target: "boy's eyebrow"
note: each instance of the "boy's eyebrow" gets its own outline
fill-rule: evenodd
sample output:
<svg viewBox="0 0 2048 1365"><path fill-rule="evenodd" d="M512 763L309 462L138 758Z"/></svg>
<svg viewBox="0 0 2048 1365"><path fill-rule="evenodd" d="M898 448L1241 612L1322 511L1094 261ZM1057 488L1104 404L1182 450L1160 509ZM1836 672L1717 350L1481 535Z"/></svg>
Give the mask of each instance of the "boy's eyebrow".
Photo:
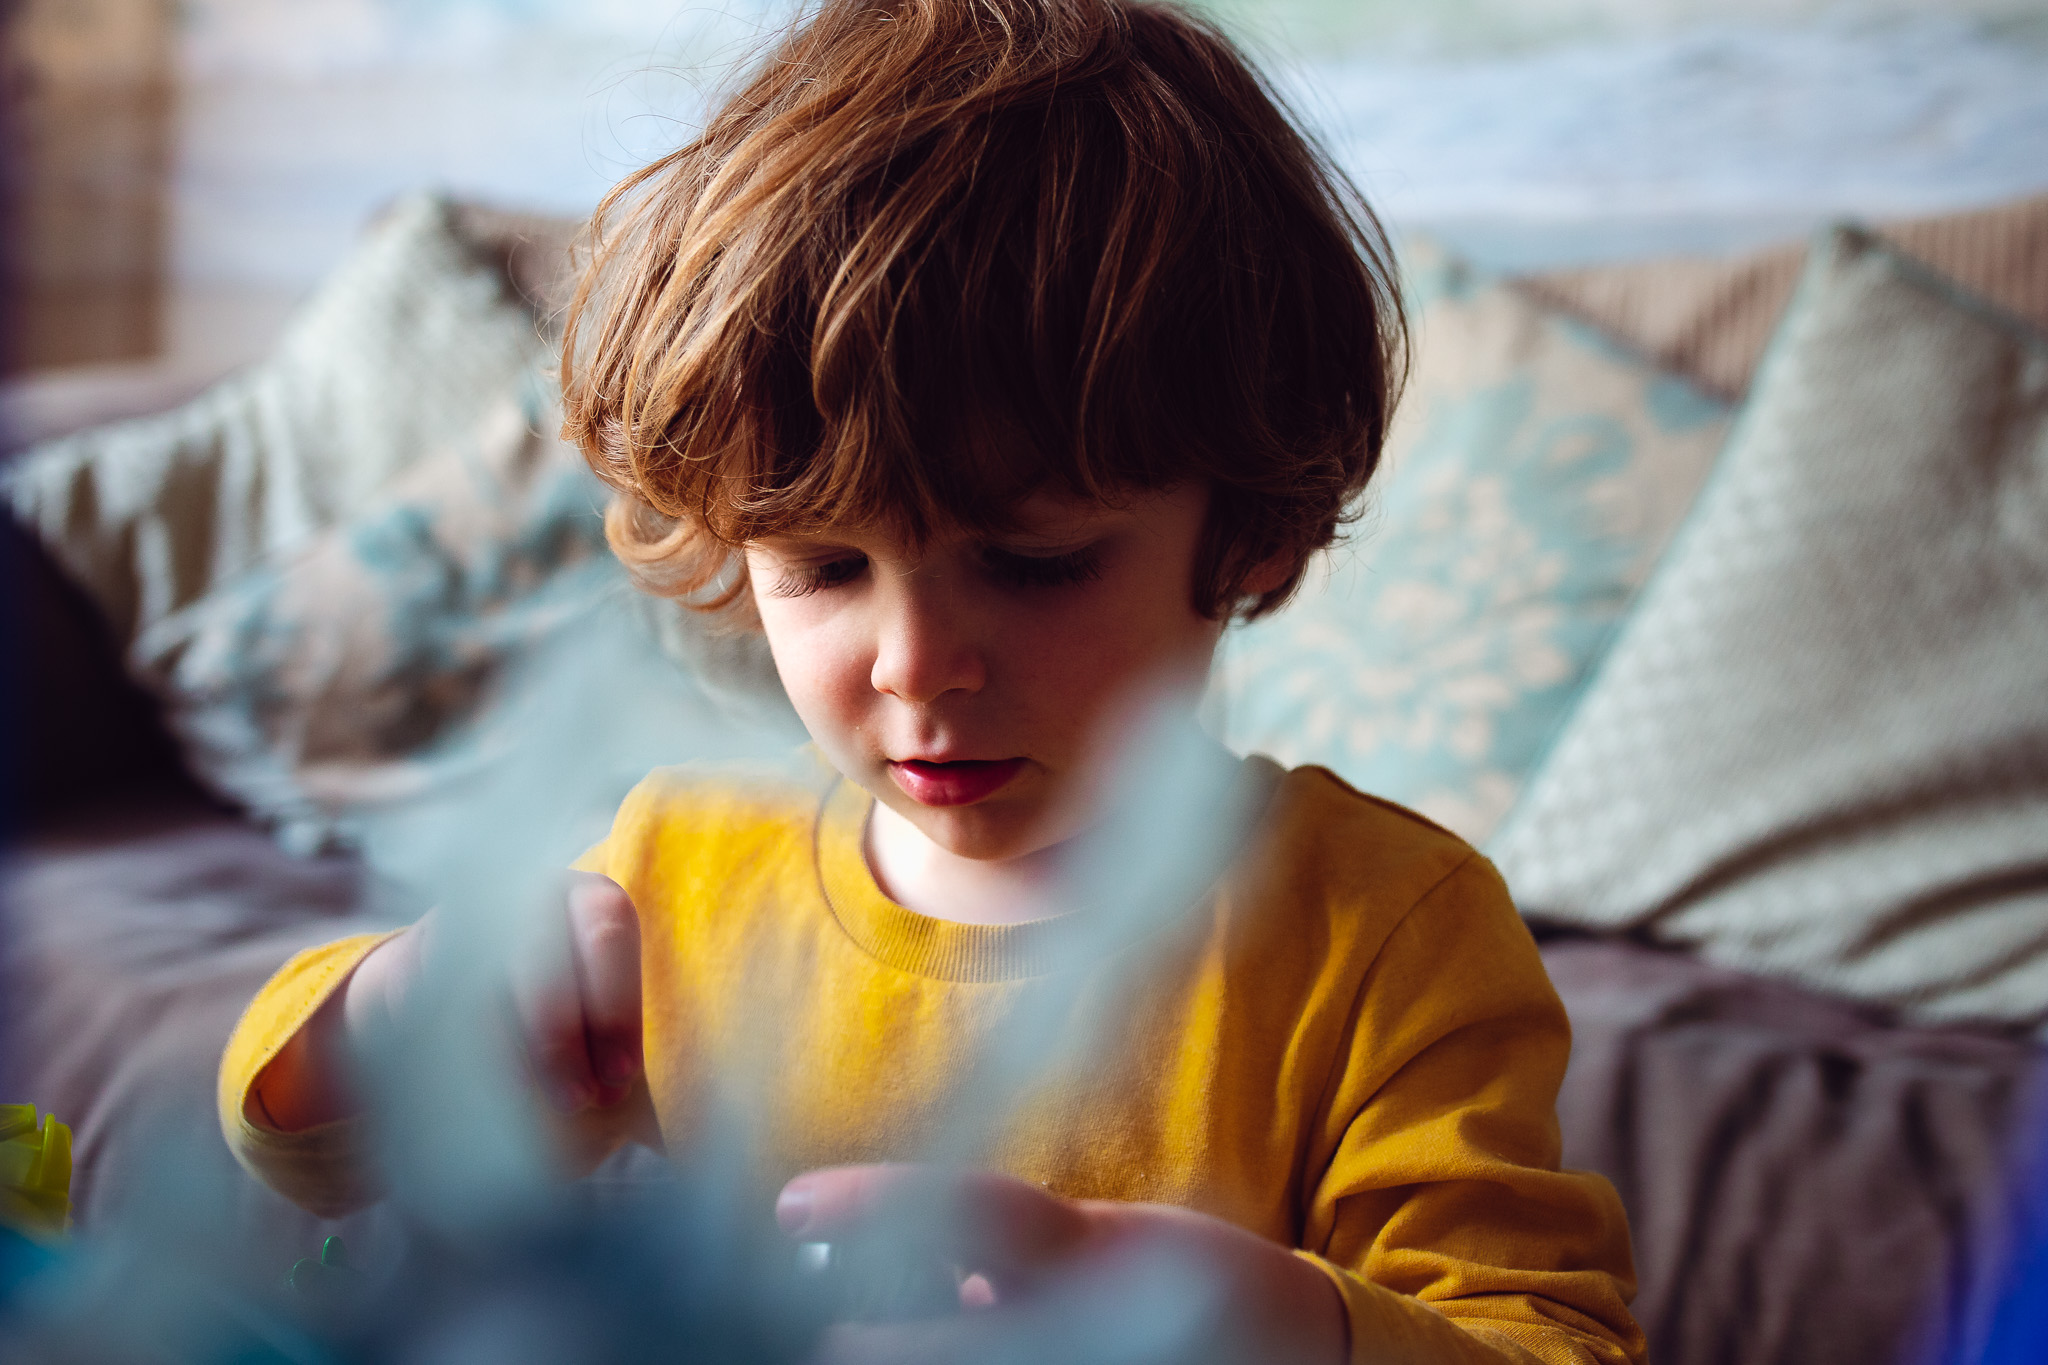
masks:
<svg viewBox="0 0 2048 1365"><path fill-rule="evenodd" d="M1069 499L1052 500L1031 497L1014 507L1002 527L985 533L989 537L1000 535L1051 535L1086 534L1121 521L1132 509L1123 502L1104 502Z"/></svg>
<svg viewBox="0 0 2048 1365"><path fill-rule="evenodd" d="M1003 551L1036 550L1051 551L1081 548L1102 539L1111 529L1098 523L1090 523L1079 527L1046 529L1020 528L1014 532L990 534L975 537L976 541L985 548Z"/></svg>
<svg viewBox="0 0 2048 1365"><path fill-rule="evenodd" d="M779 554L814 554L822 552L847 550L858 551L861 547L849 539L822 534L811 535L783 532L756 537L745 543L748 548L758 548Z"/></svg>

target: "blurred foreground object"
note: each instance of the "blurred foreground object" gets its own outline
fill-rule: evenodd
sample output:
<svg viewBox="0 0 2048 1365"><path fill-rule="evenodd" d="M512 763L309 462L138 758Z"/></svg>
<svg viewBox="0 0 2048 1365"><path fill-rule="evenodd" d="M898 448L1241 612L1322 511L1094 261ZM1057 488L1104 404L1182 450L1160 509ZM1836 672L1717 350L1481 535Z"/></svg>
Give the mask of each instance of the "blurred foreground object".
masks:
<svg viewBox="0 0 2048 1365"><path fill-rule="evenodd" d="M705 1365L792 1365L809 1356L827 1316L819 1288L797 1278L785 1242L769 1228L756 1236L721 1219L687 1177L642 1189L630 1209L537 1193L512 1215L448 1238L412 1228L401 1246L356 1271L335 1244L285 1281L274 1265L261 1277L242 1276L233 1269L226 1210L198 1208L137 1219L110 1235L81 1237L47 1248L0 1228L0 1360L128 1365L332 1365L392 1361L605 1365L678 1358ZM170 1186L191 1154L172 1142L154 1156L153 1178Z"/></svg>
<svg viewBox="0 0 2048 1365"><path fill-rule="evenodd" d="M2012 1270L2010 1286L1993 1324L1990 1342L1981 1357L1981 1365L2031 1365L2048 1358L2048 1225L2037 1226L2031 1244L2023 1248Z"/></svg>
<svg viewBox="0 0 2048 1365"><path fill-rule="evenodd" d="M65 1232L70 1218L71 1129L46 1113L38 1124L35 1106L31 1104L0 1104L0 1224L31 1235L53 1237Z"/></svg>

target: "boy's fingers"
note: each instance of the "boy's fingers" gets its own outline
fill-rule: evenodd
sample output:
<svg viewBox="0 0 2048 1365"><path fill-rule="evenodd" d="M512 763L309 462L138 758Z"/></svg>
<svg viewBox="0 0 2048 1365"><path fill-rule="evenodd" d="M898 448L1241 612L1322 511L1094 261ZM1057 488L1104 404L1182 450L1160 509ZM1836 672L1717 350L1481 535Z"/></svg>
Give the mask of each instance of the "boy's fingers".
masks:
<svg viewBox="0 0 2048 1365"><path fill-rule="evenodd" d="M555 1106L567 1113L594 1103L598 1097L598 1082L592 1072L575 994L547 985L537 987L514 984L513 1001L530 1066Z"/></svg>
<svg viewBox="0 0 2048 1365"><path fill-rule="evenodd" d="M878 1164L829 1168L808 1172L789 1181L777 1197L776 1218L783 1231L798 1239L821 1240L855 1225L872 1214L883 1199L902 1190L925 1175L925 1168L907 1165Z"/></svg>
<svg viewBox="0 0 2048 1365"><path fill-rule="evenodd" d="M566 954L542 950L515 964L509 984L511 999L523 1045L535 1075L555 1107L569 1113L597 1101L599 1085L592 1071L583 1023L583 1011L575 971Z"/></svg>
<svg viewBox="0 0 2048 1365"><path fill-rule="evenodd" d="M568 891L570 930L589 1064L595 1080L613 1090L626 1086L640 1074L642 1020L639 922L631 900L617 884L595 874L577 874Z"/></svg>
<svg viewBox="0 0 2048 1365"><path fill-rule="evenodd" d="M923 1239L966 1268L1000 1277L1037 1271L1073 1253L1093 1226L1086 1210L1025 1181L985 1171L960 1171L916 1165L873 1165L830 1168L801 1175L785 1186L775 1208L779 1225L791 1236L808 1241L831 1241L891 1219L915 1220Z"/></svg>

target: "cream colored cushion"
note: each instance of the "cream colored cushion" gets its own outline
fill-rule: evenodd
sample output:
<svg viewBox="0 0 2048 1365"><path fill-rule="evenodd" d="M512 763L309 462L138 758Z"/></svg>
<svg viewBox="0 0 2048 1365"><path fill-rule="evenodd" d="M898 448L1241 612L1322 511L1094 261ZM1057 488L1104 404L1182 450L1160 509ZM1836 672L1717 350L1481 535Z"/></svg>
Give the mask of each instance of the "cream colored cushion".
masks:
<svg viewBox="0 0 2048 1365"><path fill-rule="evenodd" d="M1859 232L1842 229L1819 243L1718 471L1492 850L1525 912L1546 920L1631 932L1736 966L1897 1008L1922 1021L2048 1022L2048 339Z"/></svg>

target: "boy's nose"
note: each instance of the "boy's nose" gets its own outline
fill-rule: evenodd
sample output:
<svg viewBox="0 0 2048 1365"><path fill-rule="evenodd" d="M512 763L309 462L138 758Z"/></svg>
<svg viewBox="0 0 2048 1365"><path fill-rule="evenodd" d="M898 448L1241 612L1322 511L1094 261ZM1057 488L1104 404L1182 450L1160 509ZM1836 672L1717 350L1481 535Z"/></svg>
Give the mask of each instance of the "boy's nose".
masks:
<svg viewBox="0 0 2048 1365"><path fill-rule="evenodd" d="M986 682L986 664L983 653L957 612L950 610L946 603L911 599L888 613L880 625L871 677L875 691L915 704L927 703L953 691L978 692Z"/></svg>

